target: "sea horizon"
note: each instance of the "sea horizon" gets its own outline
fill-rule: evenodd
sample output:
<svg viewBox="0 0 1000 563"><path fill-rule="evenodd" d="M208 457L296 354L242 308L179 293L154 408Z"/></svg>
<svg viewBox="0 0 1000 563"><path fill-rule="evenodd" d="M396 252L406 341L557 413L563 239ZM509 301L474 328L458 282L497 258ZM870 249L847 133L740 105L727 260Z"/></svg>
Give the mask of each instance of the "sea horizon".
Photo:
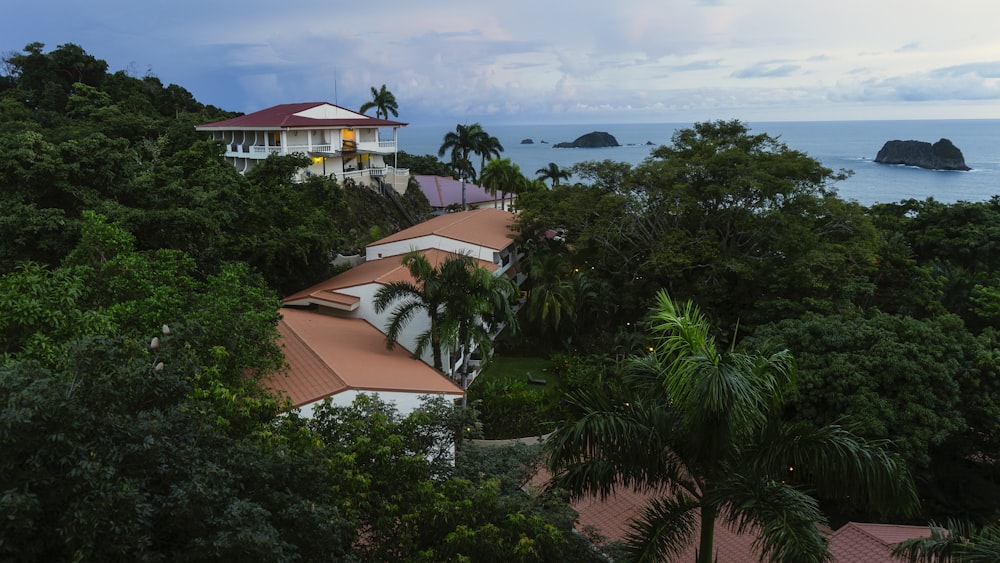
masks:
<svg viewBox="0 0 1000 563"><path fill-rule="evenodd" d="M835 171L850 170L854 173L847 179L833 185L842 198L868 205L932 197L940 202L985 201L1000 193L1000 119L921 119L917 120L859 120L773 121L759 122L741 120L753 134L766 133L777 138L791 149L803 152ZM484 130L498 138L505 149L500 157L512 159L526 176L534 178L537 170L553 162L564 169L580 162L609 160L637 165L650 155L652 148L670 144L672 135L679 129L691 127L694 123L627 123L492 125L481 121ZM874 159L879 149L889 140L918 140L932 143L946 137L957 146L972 170L968 172L933 171L911 167L876 164ZM435 125L410 125L399 132L399 149L414 155L437 154L444 136L455 128ZM555 143L573 140L594 130L612 134L621 146L590 149L552 147ZM521 144L524 139L531 139L533 144Z"/></svg>

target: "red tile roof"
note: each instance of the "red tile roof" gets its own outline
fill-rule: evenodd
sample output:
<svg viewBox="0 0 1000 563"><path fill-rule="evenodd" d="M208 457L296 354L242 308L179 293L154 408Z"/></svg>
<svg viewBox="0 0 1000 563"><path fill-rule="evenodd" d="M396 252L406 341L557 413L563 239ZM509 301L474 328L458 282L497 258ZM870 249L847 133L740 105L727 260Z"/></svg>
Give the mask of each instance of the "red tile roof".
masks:
<svg viewBox="0 0 1000 563"><path fill-rule="evenodd" d="M930 529L925 526L915 526L848 522L829 536L829 547L835 563L899 563L891 555L892 549L899 543L907 539L930 536ZM587 497L573 502L572 507L579 513L578 528L592 527L609 541L623 541L629 530L629 521L639 515L646 502L651 498L651 493L640 493L624 487L617 489L614 495L602 501L595 497ZM760 551L752 546L756 538L755 534L737 534L727 526L721 517L716 520L713 561L720 563L742 563L760 560ZM694 561L701 526L696 524L692 542L675 561ZM549 480L549 476L543 469L532 479L530 487L539 487Z"/></svg>
<svg viewBox="0 0 1000 563"><path fill-rule="evenodd" d="M504 210L488 208L472 210L446 214L438 216L379 240L368 246L369 249L387 243L397 242L431 235L435 235L468 243L499 251L512 244L514 214Z"/></svg>
<svg viewBox="0 0 1000 563"><path fill-rule="evenodd" d="M417 359L399 345L392 351L386 349L384 335L365 320L330 316L308 311L282 308L278 329L290 369L286 373L270 377L264 381L270 388L289 397L294 406L301 406L333 395L348 389L373 392L406 392L418 394L444 394L461 396L464 391L444 375Z"/></svg>
<svg viewBox="0 0 1000 563"><path fill-rule="evenodd" d="M360 298L338 291L345 288L355 287L372 283L385 284L400 281L415 282L409 271L401 264L403 255L378 260L366 261L335 276L308 288L295 293L283 299L284 304L295 305L304 305L318 302L322 304L345 310L356 310ZM450 256L456 256L456 254L434 249L420 251L432 266L436 266ZM478 266L494 271L499 267L495 263L483 260L477 260Z"/></svg>
<svg viewBox="0 0 1000 563"><path fill-rule="evenodd" d="M907 539L930 536L931 530L926 526L912 526L848 522L830 536L829 547L836 563L898 563L899 559L892 558L891 552L896 545Z"/></svg>
<svg viewBox="0 0 1000 563"><path fill-rule="evenodd" d="M406 123L374 118L325 102L304 102L278 105L224 121L198 125L196 129L267 129L320 128L383 127L399 127L407 125Z"/></svg>

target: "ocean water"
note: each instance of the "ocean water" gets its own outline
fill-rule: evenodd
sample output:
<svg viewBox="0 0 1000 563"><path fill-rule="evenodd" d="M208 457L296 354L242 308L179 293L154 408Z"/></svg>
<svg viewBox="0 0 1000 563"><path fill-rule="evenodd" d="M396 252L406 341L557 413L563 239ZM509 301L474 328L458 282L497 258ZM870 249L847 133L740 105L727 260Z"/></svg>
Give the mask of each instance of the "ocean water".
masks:
<svg viewBox="0 0 1000 563"><path fill-rule="evenodd" d="M833 170L847 169L855 172L850 178L834 185L841 197L867 205L933 197L941 202L984 201L1000 193L1000 120L909 120L894 121L745 122L753 133L766 133L776 137L790 148L807 154ZM519 165L525 175L535 178L537 170L552 162L565 169L579 162L610 160L638 164L648 157L652 147L669 144L674 131L692 125L687 123L562 125L492 125L482 122L483 129L499 139L505 150L502 155ZM950 139L961 151L971 171L932 171L912 167L875 164L873 159L885 142L891 140L919 140L933 143L942 138ZM418 155L437 154L445 134L455 128L414 124L400 131L399 142L401 150ZM622 146L590 149L557 149L553 144L574 139L591 131L604 131L613 135ZM534 144L521 144L522 139L532 139Z"/></svg>

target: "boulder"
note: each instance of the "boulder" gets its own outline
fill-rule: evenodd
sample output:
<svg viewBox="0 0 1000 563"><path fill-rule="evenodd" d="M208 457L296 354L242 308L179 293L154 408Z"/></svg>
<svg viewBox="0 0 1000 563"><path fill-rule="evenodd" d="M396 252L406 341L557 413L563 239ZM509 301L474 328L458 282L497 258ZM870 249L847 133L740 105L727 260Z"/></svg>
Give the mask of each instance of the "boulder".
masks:
<svg viewBox="0 0 1000 563"><path fill-rule="evenodd" d="M520 144L534 144L534 143L533 139L529 138L528 138L521 140Z"/></svg>
<svg viewBox="0 0 1000 563"><path fill-rule="evenodd" d="M912 140L894 140L886 142L875 158L875 162L883 164L898 164L936 170L955 170L966 171L970 169L966 164L960 150L952 144L950 140L943 138L933 144L927 142Z"/></svg>
<svg viewBox="0 0 1000 563"><path fill-rule="evenodd" d="M591 148L614 147L621 146L613 135L606 132L592 132L581 136L572 142L562 142L552 145L556 148Z"/></svg>

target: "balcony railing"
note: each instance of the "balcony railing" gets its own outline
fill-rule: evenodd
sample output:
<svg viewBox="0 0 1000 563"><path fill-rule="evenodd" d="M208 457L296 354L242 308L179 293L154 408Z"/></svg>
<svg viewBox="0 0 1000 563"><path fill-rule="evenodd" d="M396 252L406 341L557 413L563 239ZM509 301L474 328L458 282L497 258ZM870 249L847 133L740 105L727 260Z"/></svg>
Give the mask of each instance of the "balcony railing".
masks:
<svg viewBox="0 0 1000 563"><path fill-rule="evenodd" d="M344 145L324 144L300 145L289 145L286 149L286 154L300 153L307 154L311 153L348 154L353 154L357 152L367 152L381 154L390 154L396 151L397 145L395 141L387 141L355 142L352 147L345 141ZM227 145L226 156L259 159L263 159L272 154L281 154L281 148L277 146L231 144Z"/></svg>

